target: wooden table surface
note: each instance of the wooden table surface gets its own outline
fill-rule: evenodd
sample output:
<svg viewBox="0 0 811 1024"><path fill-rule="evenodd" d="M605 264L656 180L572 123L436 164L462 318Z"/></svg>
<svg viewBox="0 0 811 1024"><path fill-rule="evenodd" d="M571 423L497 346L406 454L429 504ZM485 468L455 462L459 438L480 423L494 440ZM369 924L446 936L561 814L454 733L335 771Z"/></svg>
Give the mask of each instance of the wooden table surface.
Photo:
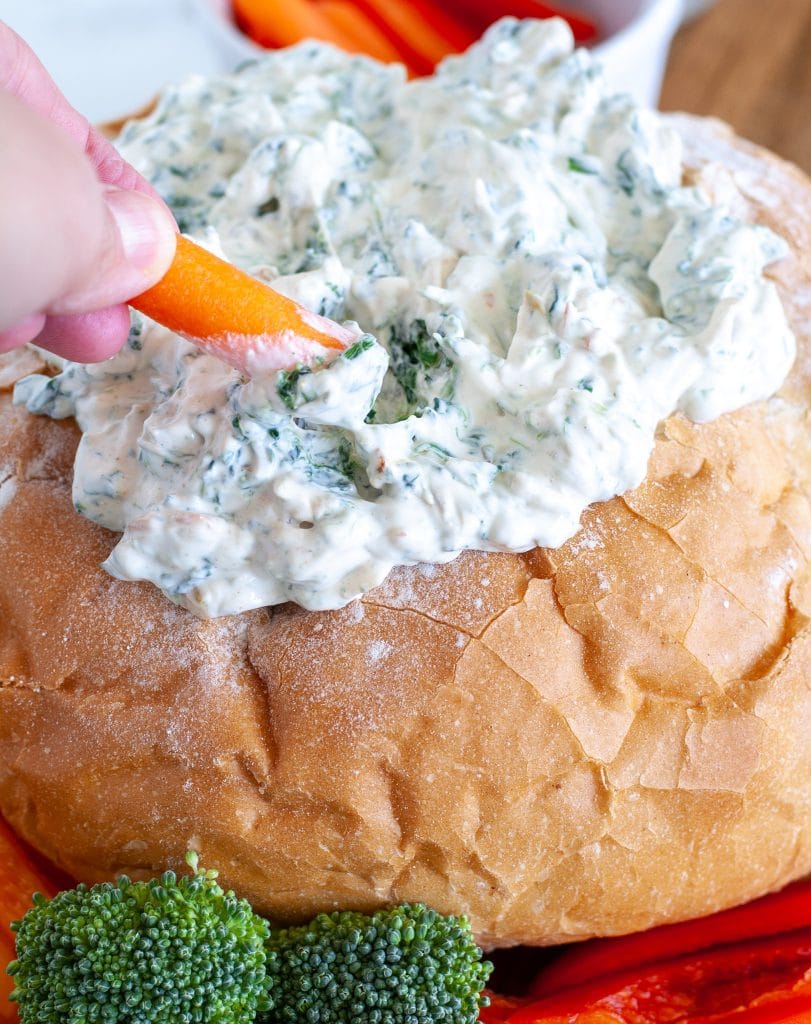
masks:
<svg viewBox="0 0 811 1024"><path fill-rule="evenodd" d="M680 110L718 116L731 123L739 133L771 149L811 172L811 0L722 0L681 29L674 42L660 103L663 110Z"/></svg>

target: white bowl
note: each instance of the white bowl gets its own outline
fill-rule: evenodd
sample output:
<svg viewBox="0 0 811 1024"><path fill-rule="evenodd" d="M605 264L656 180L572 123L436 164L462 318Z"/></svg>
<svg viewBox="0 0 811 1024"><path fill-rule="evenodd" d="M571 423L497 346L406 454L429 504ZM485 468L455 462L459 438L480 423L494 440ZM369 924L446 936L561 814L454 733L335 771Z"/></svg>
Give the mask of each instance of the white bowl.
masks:
<svg viewBox="0 0 811 1024"><path fill-rule="evenodd" d="M609 84L614 90L629 93L639 102L647 106L656 106L658 99L670 44L683 13L683 0L577 0L577 8L595 19L606 39L594 47L592 52L603 65Z"/></svg>
<svg viewBox="0 0 811 1024"><path fill-rule="evenodd" d="M697 16L702 13L716 2L716 0L684 0L684 19L686 20Z"/></svg>
<svg viewBox="0 0 811 1024"><path fill-rule="evenodd" d="M671 40L682 19L685 0L571 0L572 7L595 19L605 40L591 49L603 66L612 90L630 93L642 105L653 106L657 103ZM231 51L240 35L228 18L229 0L196 0L211 31L217 21ZM242 36L243 45L252 45ZM707 4L709 0L691 0Z"/></svg>
<svg viewBox="0 0 811 1024"><path fill-rule="evenodd" d="M29 41L67 96L92 121L112 120L144 106L165 84L195 71L205 74L219 74L262 51L235 28L227 18L228 0L76 0L69 4L56 0L1 0L2 17ZM643 103L655 104L669 44L679 18L681 0L572 0L573 5L592 15L610 37L594 48L614 88L630 92Z"/></svg>
<svg viewBox="0 0 811 1024"><path fill-rule="evenodd" d="M210 75L222 74L261 51L203 0L70 0L0 0L0 17L25 38L38 55L66 96L92 123L113 120L142 108L166 85L195 72Z"/></svg>
<svg viewBox="0 0 811 1024"><path fill-rule="evenodd" d="M603 64L610 86L617 91L627 92L644 105L653 106L657 103L671 40L682 19L685 2L708 4L709 0L571 0L573 7L593 18L606 38L591 49L595 56ZM229 0L196 0L211 30L218 21L231 50L238 45L239 34L228 18ZM243 44L252 45L242 36Z"/></svg>

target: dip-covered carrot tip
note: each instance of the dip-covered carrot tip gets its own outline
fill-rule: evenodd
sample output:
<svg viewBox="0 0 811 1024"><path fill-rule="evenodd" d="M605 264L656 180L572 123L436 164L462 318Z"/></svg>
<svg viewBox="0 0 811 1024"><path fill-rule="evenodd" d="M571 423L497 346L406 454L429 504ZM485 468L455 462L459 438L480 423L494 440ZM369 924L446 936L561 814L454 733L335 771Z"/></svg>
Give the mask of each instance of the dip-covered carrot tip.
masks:
<svg viewBox="0 0 811 1024"><path fill-rule="evenodd" d="M167 274L154 286L132 300L130 304L146 315L245 373L291 369L300 364L311 365L328 359L330 350L342 350L357 339L357 333L310 311L183 236L179 236L174 260Z"/></svg>

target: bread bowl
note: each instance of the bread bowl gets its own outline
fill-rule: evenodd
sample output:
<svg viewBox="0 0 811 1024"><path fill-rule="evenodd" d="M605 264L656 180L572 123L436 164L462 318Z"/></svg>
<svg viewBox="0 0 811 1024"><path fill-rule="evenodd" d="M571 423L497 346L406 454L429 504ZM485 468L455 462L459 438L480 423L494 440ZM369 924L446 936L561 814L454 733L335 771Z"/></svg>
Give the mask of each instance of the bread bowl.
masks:
<svg viewBox="0 0 811 1024"><path fill-rule="evenodd" d="M100 567L115 537L74 513L70 498L71 465L78 436L73 424L36 418L10 403L9 385L31 367L32 353L3 359L0 450L0 810L33 845L75 876L95 881L121 872L149 875L181 860L189 845L220 868L224 881L277 921L305 920L318 910L422 900L445 912L467 912L483 945L547 944L634 930L710 912L766 892L811 869L811 691L809 687L809 525L807 434L811 188L800 173L709 122L679 121L688 145L688 170L733 211L775 227L789 242L792 254L772 269L799 345L796 365L778 396L698 426L677 415L661 424L643 485L585 511L580 532L560 547L516 554L467 552L445 565L400 568L362 598L338 610L313 612L287 605L204 622L174 607L148 584L114 581Z"/></svg>

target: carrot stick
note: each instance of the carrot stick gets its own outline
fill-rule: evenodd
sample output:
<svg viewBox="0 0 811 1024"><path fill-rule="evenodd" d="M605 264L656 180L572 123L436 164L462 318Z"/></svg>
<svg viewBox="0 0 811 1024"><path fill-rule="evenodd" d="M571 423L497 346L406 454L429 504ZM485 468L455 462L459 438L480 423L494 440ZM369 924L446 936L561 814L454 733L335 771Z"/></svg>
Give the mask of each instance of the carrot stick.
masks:
<svg viewBox="0 0 811 1024"><path fill-rule="evenodd" d="M478 34L446 11L441 0L411 0L411 7L418 13L424 22L431 25L447 42L452 52L460 52L465 50L477 40Z"/></svg>
<svg viewBox="0 0 811 1024"><path fill-rule="evenodd" d="M386 63L403 61L404 55L387 34L367 18L360 6L348 0L322 0L316 6L340 32L354 40L350 52L362 53Z"/></svg>
<svg viewBox="0 0 811 1024"><path fill-rule="evenodd" d="M236 22L252 39L264 46L277 47L291 45L306 38L313 38L332 43L351 52L353 48L353 37L344 32L313 4L306 0L233 0L233 9Z"/></svg>
<svg viewBox="0 0 811 1024"><path fill-rule="evenodd" d="M248 375L259 370L293 369L296 365L317 363L328 356L328 350L342 350L357 339L356 333L308 310L182 236L178 236L176 254L168 272L157 284L131 301L133 307Z"/></svg>
<svg viewBox="0 0 811 1024"><path fill-rule="evenodd" d="M716 946L779 934L811 926L811 878L791 884L782 890L738 907L716 913L696 920L661 926L642 932L614 938L598 939L570 947L537 976L530 989L530 994L536 996L546 995L628 969L636 968Z"/></svg>
<svg viewBox="0 0 811 1024"><path fill-rule="evenodd" d="M416 75L426 75L432 73L437 62L449 53L465 48L474 41L477 35L440 11L430 1L422 0L351 0L352 4L400 51L403 60ZM330 0L316 0L319 8L323 8Z"/></svg>
<svg viewBox="0 0 811 1024"><path fill-rule="evenodd" d="M397 40L402 47L406 47L412 55L408 62L419 74L427 74L431 72L438 61L451 52L452 48L448 40L435 28L425 21L423 17L409 0L354 0L359 9L384 32L393 40Z"/></svg>

